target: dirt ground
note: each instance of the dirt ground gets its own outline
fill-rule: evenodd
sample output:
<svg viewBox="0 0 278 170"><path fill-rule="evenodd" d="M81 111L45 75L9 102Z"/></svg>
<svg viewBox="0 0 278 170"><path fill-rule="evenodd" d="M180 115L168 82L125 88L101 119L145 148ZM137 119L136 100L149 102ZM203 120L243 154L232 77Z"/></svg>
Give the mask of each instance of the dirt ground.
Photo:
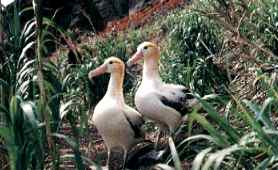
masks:
<svg viewBox="0 0 278 170"><path fill-rule="evenodd" d="M104 166L106 165L107 157L107 150L104 142L94 126L90 124L88 132L86 136L80 136L80 146L83 157L84 156L91 160L96 162ZM116 170L121 168L123 162L122 157L123 153L122 150L116 148L112 153L112 157L111 161L109 165L112 170ZM64 141L59 141L62 147L60 150L60 155L66 155L73 154L73 152L69 145ZM61 162L61 169L67 170L71 170L75 169L74 161L70 160L71 161L65 161ZM154 142L156 138L156 134L157 134L155 130L147 130L146 133L145 139ZM168 141L166 136L163 136L160 140L158 146L159 150L165 149L168 145L167 141ZM130 156L144 146L147 143L140 143L132 149L128 156ZM62 128L60 132L68 136L72 136L71 130L69 126ZM184 170L190 169L190 163L186 161L182 161L182 165ZM177 140L184 139L188 136L186 133L178 135ZM86 169L95 169L86 164ZM154 129L154 124L150 123L152 127L150 128Z"/></svg>

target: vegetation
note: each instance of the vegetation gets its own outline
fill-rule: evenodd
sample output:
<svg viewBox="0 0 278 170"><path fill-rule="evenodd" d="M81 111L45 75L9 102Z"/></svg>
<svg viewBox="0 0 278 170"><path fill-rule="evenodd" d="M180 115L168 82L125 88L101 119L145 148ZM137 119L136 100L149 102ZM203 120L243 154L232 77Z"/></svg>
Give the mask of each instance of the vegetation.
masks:
<svg viewBox="0 0 278 170"><path fill-rule="evenodd" d="M100 165L99 161L90 157L81 146L83 137L91 134L88 124L90 110L105 93L108 76L102 76L91 82L86 78L89 71L102 63L104 59L110 56L117 56L126 61L135 50L138 44L143 41L150 40L158 43L161 49L161 75L165 81L182 84L189 87L200 101L202 108L193 110L177 135L183 138L179 141L171 142L171 152L162 161L177 167L188 163L192 169L277 169L278 143L277 118L278 108L277 60L278 52L278 5L276 0L200 0L185 9L177 9L166 16L155 16L152 22L137 29L130 29L123 32L110 34L104 37L98 36L91 32L81 35L76 33L72 30L65 30L55 24L55 15L51 18L42 16L40 0L34 0L33 7L23 8L14 2L11 13L3 12L0 17L5 19L0 28L1 43L0 50L0 114L1 118L0 139L0 164L7 169L58 169L68 160L74 161L76 169L84 169L89 166ZM124 89L128 103L133 104L133 98L137 83L141 77L133 75L133 70L128 70L125 79ZM23 23L19 14L27 11L33 11L34 17ZM73 154L62 154L61 150L65 145L71 148ZM55 44L56 51L54 57L47 56L54 48L48 44ZM70 133L64 133L65 127L70 127ZM75 62L69 62L73 56ZM155 130L150 126L150 131Z"/></svg>

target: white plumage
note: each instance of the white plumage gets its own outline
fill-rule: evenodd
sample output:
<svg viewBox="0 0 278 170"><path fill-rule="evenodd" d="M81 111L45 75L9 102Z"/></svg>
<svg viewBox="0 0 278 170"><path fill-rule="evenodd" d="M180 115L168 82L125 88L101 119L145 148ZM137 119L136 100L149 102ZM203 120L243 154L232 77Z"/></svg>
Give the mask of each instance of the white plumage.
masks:
<svg viewBox="0 0 278 170"><path fill-rule="evenodd" d="M101 135L107 147L108 151L108 157L107 164L109 164L110 153L112 148L118 147L122 147L124 151L124 165L126 159L127 153L130 148L143 139L140 133L140 127L144 122L141 115L134 109L125 104L123 93L124 66L124 64L119 58L111 57L105 61L103 65L89 73L89 78L97 76L106 72L111 74L108 87L105 96L101 100L95 107L92 119L94 124Z"/></svg>
<svg viewBox="0 0 278 170"><path fill-rule="evenodd" d="M190 93L188 89L181 85L169 84L163 82L160 77L159 72L159 63L160 55L159 48L154 44L150 42L144 42L138 46L137 51L133 56L126 64L131 65L138 62L142 59L144 60L142 81L135 95L135 104L139 112L143 115L159 123L168 127L172 134L180 124L183 116L188 111L187 109L196 101Z"/></svg>

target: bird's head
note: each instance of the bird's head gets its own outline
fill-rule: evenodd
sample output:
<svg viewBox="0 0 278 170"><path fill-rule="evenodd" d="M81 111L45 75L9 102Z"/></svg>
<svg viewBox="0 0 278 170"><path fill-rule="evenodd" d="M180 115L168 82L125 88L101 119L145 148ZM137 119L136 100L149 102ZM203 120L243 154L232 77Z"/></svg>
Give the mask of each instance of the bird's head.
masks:
<svg viewBox="0 0 278 170"><path fill-rule="evenodd" d="M88 75L89 79L93 79L92 78L100 75L106 73L120 73L120 74L124 73L124 69L125 67L124 62L120 59L116 57L111 57L107 59L106 59L104 63L102 65L95 69L91 71L90 71Z"/></svg>
<svg viewBox="0 0 278 170"><path fill-rule="evenodd" d="M150 60L158 61L160 57L160 52L159 47L155 44L151 42L144 42L140 44L137 49L137 52L128 60L127 65L130 66L137 63L141 60L144 59L145 61Z"/></svg>

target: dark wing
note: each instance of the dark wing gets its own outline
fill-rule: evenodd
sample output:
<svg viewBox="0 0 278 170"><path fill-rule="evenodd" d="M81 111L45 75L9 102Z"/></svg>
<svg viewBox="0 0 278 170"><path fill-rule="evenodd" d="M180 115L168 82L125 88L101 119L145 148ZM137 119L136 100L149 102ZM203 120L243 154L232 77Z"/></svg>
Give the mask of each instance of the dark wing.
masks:
<svg viewBox="0 0 278 170"><path fill-rule="evenodd" d="M137 125L139 124L135 124L137 123L131 121L131 120L127 115L126 118L128 122L130 125L130 126L134 132L135 136L133 137L138 138L143 137L141 133L141 129L140 128L142 127Z"/></svg>
<svg viewBox="0 0 278 170"><path fill-rule="evenodd" d="M125 108L124 112L123 110L124 115L130 126L134 132L135 138L139 138L144 137L144 133L143 135L141 128L142 126L145 122L142 116L137 112L131 108L127 107L129 108Z"/></svg>
<svg viewBox="0 0 278 170"><path fill-rule="evenodd" d="M170 100L166 97L165 96L161 96L160 99L163 104L167 106L172 108L181 113L182 111L183 113L183 108L185 103L180 100L181 101L174 100Z"/></svg>
<svg viewBox="0 0 278 170"><path fill-rule="evenodd" d="M187 113L188 112L187 107L187 101L193 99L194 97L195 96L191 95L189 90L185 88L181 88L177 89L173 89L166 93L160 94L160 99L163 104L174 109L183 115Z"/></svg>

